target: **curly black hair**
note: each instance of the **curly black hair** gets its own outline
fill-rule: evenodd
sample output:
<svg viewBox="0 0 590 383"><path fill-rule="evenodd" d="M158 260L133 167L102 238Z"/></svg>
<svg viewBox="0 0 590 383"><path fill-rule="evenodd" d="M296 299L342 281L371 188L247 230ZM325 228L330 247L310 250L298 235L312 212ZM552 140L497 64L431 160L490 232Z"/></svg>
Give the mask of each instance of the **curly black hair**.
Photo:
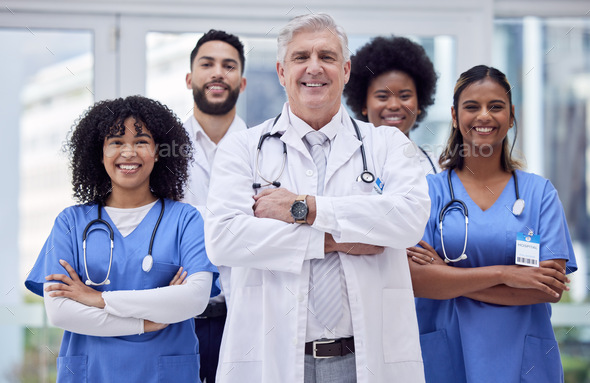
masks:
<svg viewBox="0 0 590 383"><path fill-rule="evenodd" d="M387 72L394 71L404 72L412 78L416 87L418 102L418 107L421 112L417 117L416 123L413 128L417 127L419 122L425 118L427 107L434 103L434 95L436 87L437 75L431 62L422 46L406 38L393 36L389 37L378 36L360 48L351 58L352 63L350 80L345 87L344 92L348 106L354 112L358 119L368 122L367 116L363 116L362 109L366 107L367 93L370 84L373 79Z"/></svg>
<svg viewBox="0 0 590 383"><path fill-rule="evenodd" d="M103 146L105 138L124 131L124 121L131 116L135 121L135 129L139 134L143 126L150 132L156 145L158 157L150 176L150 189L157 198L182 199L184 186L188 179L188 167L193 151L190 139L178 117L166 106L157 101L140 96L129 96L129 97L97 102L80 116L71 129L64 147L69 156L74 198L80 203L99 203L104 204L111 191L111 181L103 164Z"/></svg>

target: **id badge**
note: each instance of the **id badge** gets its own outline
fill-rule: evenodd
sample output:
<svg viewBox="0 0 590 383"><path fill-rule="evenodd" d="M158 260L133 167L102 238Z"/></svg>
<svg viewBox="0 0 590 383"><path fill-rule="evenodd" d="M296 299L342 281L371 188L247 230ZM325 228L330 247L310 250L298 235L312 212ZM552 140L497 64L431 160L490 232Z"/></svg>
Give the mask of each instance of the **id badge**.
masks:
<svg viewBox="0 0 590 383"><path fill-rule="evenodd" d="M540 240L540 236L529 233L529 235L525 235L524 233L517 233L516 245L515 262L518 265L528 266L539 267Z"/></svg>
<svg viewBox="0 0 590 383"><path fill-rule="evenodd" d="M374 189L373 187L374 193L382 195L381 194L383 193L384 183L380 178L377 178L374 184Z"/></svg>

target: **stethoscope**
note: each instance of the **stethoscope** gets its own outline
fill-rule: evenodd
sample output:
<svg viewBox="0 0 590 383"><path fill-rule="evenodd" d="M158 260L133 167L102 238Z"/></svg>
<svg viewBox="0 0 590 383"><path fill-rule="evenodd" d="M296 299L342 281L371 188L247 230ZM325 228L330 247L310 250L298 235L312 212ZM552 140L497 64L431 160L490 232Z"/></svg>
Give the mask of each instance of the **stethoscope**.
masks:
<svg viewBox="0 0 590 383"><path fill-rule="evenodd" d="M101 218L101 213L102 205L98 203L98 218L93 220L88 223L83 232L83 251L84 265L87 278L84 284L91 286L98 286L110 284L109 276L111 271L114 243L114 232L110 224ZM102 230L108 233L110 240L110 254L109 265L105 279L99 283L92 281L89 275L88 271L86 251L86 240L88 236L93 230ZM148 272L150 271L153 265L152 249L155 236L164 212L164 200L160 198L161 204L161 211L152 233L148 250L148 254L144 258L142 262L142 267L143 271ZM100 224L104 226L91 227L96 224ZM109 229L108 230L103 227L105 226Z"/></svg>
<svg viewBox="0 0 590 383"><path fill-rule="evenodd" d="M439 214L439 226L442 250L443 250L444 260L446 263L453 262L457 262L465 259L468 257L465 253L468 235L468 210L466 204L461 200L455 198L454 191L451 180L451 175L452 169L449 169L447 173L447 178L451 199L442 209ZM452 259L448 257L444 246L443 227L443 220L446 214L453 210L460 210L464 216L465 226L465 233L463 249L460 256ZM515 216L519 216L523 212L525 205L525 201L520 198L516 172L514 170L512 173L514 180L516 200L512 208L512 212Z"/></svg>
<svg viewBox="0 0 590 383"><path fill-rule="evenodd" d="M431 166L431 168L434 174L437 174L437 171L435 166L433 162L428 154L422 147L418 146L418 148L422 151L424 155L428 160Z"/></svg>
<svg viewBox="0 0 590 383"><path fill-rule="evenodd" d="M275 180L270 180L266 178L261 174L259 164L259 158L262 146L265 140L269 137L275 137L280 138L283 134L279 132L272 134L270 132L262 135L257 146L256 163L256 172L261 179L267 183L265 184L257 183L253 183L252 186L255 190L259 188L272 185L278 188L282 185L278 180L283 174L287 158L287 148L285 143L283 141L283 156L281 168L276 177L269 177ZM369 184L375 182L375 176L368 169L363 139L362 138L357 124L351 116L351 121L353 125L358 139L361 143L360 147L363 165L363 171L357 178L357 182L362 181ZM275 119L272 125L273 128L281 115L280 113Z"/></svg>

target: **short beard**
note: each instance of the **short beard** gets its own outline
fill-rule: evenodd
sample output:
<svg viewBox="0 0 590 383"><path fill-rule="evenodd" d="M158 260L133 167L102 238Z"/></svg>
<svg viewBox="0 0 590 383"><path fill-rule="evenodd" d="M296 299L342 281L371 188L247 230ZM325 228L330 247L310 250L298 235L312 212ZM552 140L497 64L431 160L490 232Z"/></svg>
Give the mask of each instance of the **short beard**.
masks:
<svg viewBox="0 0 590 383"><path fill-rule="evenodd" d="M234 89L230 89L230 90L226 100L220 103L212 103L207 100L207 93L197 88L193 88L193 95L194 101L196 105L200 111L206 114L213 115L224 115L230 112L234 107L236 103L240 93L240 88L238 87Z"/></svg>

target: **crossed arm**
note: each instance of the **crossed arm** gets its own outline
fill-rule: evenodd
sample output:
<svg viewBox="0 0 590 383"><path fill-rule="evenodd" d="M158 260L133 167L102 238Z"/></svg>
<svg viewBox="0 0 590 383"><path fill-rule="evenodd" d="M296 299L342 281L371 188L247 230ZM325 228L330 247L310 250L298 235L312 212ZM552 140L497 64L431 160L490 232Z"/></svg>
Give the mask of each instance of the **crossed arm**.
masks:
<svg viewBox="0 0 590 383"><path fill-rule="evenodd" d="M502 265L468 268L453 267L445 263L433 247L423 241L419 242L420 247L411 247L407 249L407 253L415 296L424 298L437 299L448 299L463 296L483 302L504 305L525 305L549 302L559 302L563 290L570 290L566 285L569 281L566 275L566 260L560 259L541 261L539 267L532 267L513 265Z"/></svg>
<svg viewBox="0 0 590 383"><path fill-rule="evenodd" d="M290 213L290 207L295 200L297 195L283 188L266 189L253 197L255 201L253 207L254 215L259 218L270 218L282 221L288 223L294 223L294 220ZM324 253L328 253L336 251L343 252L350 255L374 255L383 253L384 247L374 245L359 243L340 243L336 242L330 233L325 233L324 248ZM306 200L308 207L308 211L307 224L311 225L314 223L316 215L316 205L314 196L308 196Z"/></svg>
<svg viewBox="0 0 590 383"><path fill-rule="evenodd" d="M207 304L212 281L211 272L198 272L187 277L187 272L180 268L168 286L156 289L101 292L83 283L73 268L63 259L60 263L68 274L52 274L47 276L44 286L46 312L52 324L69 331L93 336L118 336L131 335L160 330L171 324L185 320L202 312Z"/></svg>

